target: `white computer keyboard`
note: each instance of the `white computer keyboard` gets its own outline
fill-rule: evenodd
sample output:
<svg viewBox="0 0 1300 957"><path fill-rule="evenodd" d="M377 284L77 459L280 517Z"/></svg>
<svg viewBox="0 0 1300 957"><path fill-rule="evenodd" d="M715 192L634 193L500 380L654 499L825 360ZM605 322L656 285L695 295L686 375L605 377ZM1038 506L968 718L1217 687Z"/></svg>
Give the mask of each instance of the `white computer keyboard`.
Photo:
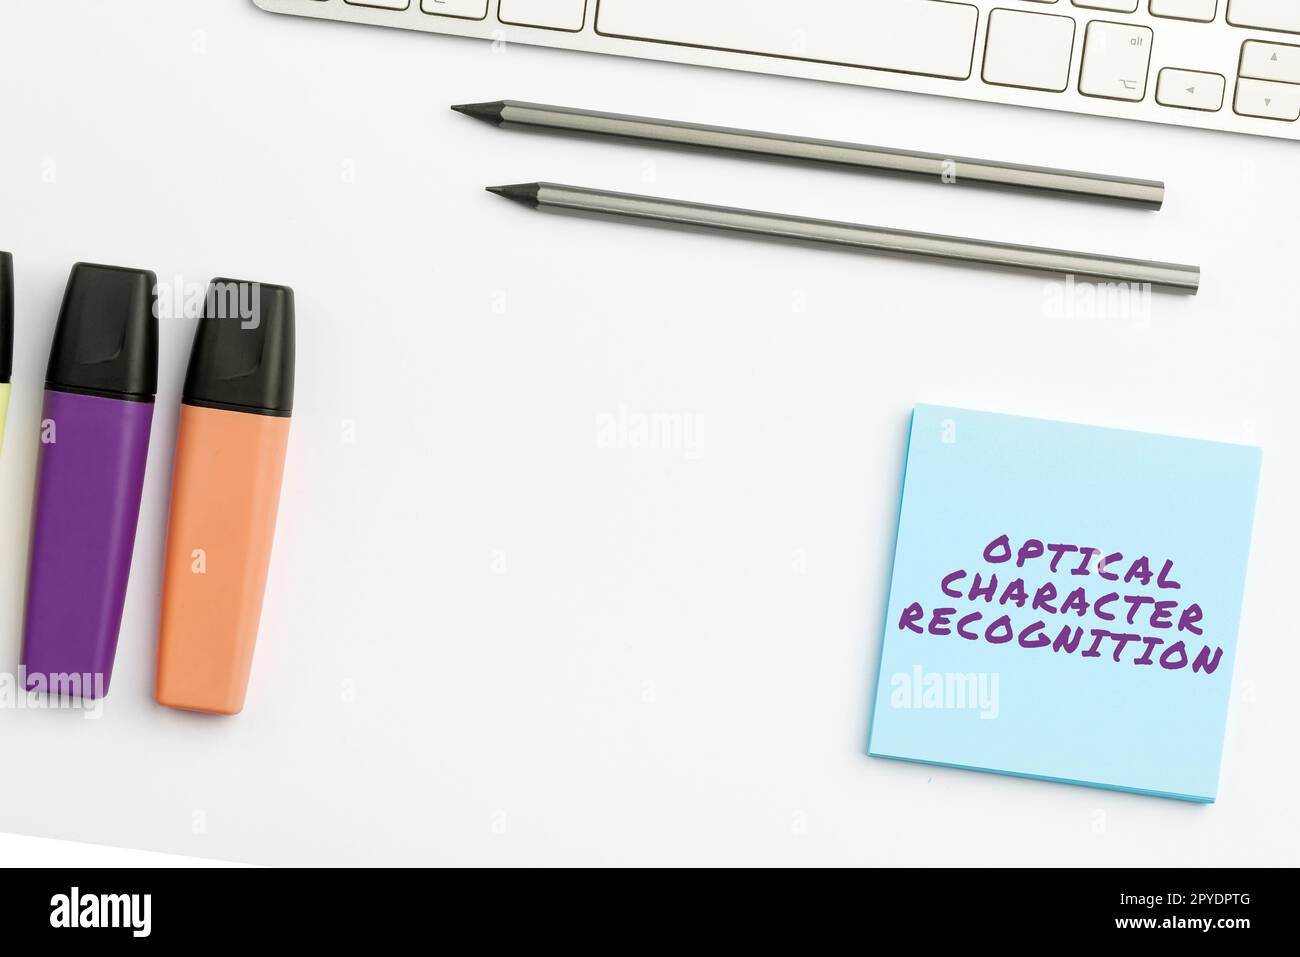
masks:
<svg viewBox="0 0 1300 957"><path fill-rule="evenodd" d="M264 10L448 34L792 76L987 101L1300 140L1300 0L979 0L975 3L940 0L254 0Z"/></svg>

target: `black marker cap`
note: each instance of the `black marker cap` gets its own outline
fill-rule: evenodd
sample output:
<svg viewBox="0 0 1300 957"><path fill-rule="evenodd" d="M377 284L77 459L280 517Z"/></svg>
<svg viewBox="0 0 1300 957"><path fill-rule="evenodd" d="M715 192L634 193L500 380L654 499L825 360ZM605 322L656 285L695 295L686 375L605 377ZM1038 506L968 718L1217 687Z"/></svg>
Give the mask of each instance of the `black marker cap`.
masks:
<svg viewBox="0 0 1300 957"><path fill-rule="evenodd" d="M157 391L158 321L155 312L156 275L150 271L78 262L72 269L55 331L46 378L48 389L132 400L152 401Z"/></svg>
<svg viewBox="0 0 1300 957"><path fill-rule="evenodd" d="M14 324L14 296L12 258L11 253L0 251L0 383L10 383L12 373L12 359Z"/></svg>
<svg viewBox="0 0 1300 957"><path fill-rule="evenodd" d="M290 416L293 404L295 349L295 313L293 289L283 286L221 278L214 279L208 289L203 316L197 328L183 390L183 402L191 405L277 416Z"/></svg>

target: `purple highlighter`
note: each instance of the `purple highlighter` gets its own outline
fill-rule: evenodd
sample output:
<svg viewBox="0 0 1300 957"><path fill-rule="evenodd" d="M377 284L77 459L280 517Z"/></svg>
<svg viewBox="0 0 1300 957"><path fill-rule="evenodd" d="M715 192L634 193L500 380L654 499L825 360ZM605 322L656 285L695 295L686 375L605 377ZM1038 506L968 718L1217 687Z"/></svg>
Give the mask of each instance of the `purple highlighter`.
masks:
<svg viewBox="0 0 1300 957"><path fill-rule="evenodd" d="M156 276L149 271L80 263L73 268L57 324L47 372L34 507L22 659L27 689L88 700L101 697L108 691L121 622L141 500L157 379L158 327L154 306Z"/></svg>

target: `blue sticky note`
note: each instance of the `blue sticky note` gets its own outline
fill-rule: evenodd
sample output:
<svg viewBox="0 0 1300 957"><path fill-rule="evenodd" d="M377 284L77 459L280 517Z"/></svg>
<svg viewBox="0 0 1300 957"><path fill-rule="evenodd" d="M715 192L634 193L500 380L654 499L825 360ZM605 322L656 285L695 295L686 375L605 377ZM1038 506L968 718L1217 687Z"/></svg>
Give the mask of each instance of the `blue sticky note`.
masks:
<svg viewBox="0 0 1300 957"><path fill-rule="evenodd" d="M897 541L868 751L871 755L1011 774L1205 802L1216 797L1261 458L1259 448L924 405L915 408L910 433Z"/></svg>

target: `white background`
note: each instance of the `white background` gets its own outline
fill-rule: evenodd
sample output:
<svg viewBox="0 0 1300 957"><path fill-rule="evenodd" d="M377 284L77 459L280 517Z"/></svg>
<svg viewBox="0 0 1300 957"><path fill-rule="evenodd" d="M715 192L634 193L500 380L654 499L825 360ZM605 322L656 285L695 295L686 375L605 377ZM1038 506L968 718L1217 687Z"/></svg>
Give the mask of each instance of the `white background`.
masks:
<svg viewBox="0 0 1300 957"><path fill-rule="evenodd" d="M0 670L16 670L42 376L66 273L77 259L142 267L195 284L219 274L293 285L300 319L297 405L272 572L248 707L235 719L170 712L151 701L161 564L176 414L193 321L163 321L160 393L136 554L112 691L100 721L72 713L0 711L5 777L0 827L22 834L263 863L1300 864L1294 731L1300 714L1295 620L1297 256L1297 144L803 82L271 16L240 0L0 1L0 246L16 254L18 318L13 399L0 476ZM1264 445L1264 469L1219 801L1215 807L871 759L863 756L910 406L923 400ZM1202 264L1199 298L1156 296L1138 317L1062 313L1046 280L540 215L481 192L484 185L545 179L921 229ZM1168 180L1167 209L1152 213L494 130L446 110L449 103L514 97ZM617 411L683 414L704 425L698 449L601 449L596 423Z"/></svg>

